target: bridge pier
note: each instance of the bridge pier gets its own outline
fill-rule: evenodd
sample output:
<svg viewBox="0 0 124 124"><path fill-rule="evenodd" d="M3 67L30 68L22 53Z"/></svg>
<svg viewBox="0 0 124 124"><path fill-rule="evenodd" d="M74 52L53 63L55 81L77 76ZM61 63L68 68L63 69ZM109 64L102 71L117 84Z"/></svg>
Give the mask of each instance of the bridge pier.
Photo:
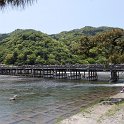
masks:
<svg viewBox="0 0 124 124"><path fill-rule="evenodd" d="M111 70L110 81L111 82L115 82L119 80L119 72L118 72L115 70Z"/></svg>
<svg viewBox="0 0 124 124"><path fill-rule="evenodd" d="M67 78L67 73L66 69L54 69L54 72L53 77L57 79L63 79Z"/></svg>
<svg viewBox="0 0 124 124"><path fill-rule="evenodd" d="M96 81L98 79L97 72L96 70L88 70L88 77L87 77L89 81Z"/></svg>
<svg viewBox="0 0 124 124"><path fill-rule="evenodd" d="M77 79L75 80L81 79L81 75L80 70L72 69L71 68L68 72L68 74L67 78L70 79Z"/></svg>

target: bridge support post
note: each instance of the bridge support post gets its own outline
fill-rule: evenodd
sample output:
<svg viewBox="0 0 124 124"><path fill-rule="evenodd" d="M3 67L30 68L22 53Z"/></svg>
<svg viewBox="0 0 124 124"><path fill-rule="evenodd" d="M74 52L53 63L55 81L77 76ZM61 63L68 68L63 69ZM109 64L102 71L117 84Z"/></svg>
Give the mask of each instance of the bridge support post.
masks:
<svg viewBox="0 0 124 124"><path fill-rule="evenodd" d="M96 70L88 70L88 80L91 81L96 81L98 79L97 72Z"/></svg>
<svg viewBox="0 0 124 124"><path fill-rule="evenodd" d="M114 82L118 81L119 77L119 72L118 74L116 70L111 70L110 81L110 82Z"/></svg>

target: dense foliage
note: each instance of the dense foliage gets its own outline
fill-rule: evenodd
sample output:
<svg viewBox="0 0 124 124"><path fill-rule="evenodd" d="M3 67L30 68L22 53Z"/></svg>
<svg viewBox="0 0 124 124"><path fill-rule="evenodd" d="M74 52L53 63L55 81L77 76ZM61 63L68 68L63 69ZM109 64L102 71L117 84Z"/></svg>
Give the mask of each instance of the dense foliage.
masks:
<svg viewBox="0 0 124 124"><path fill-rule="evenodd" d="M34 0L0 0L0 8L2 8L6 6L11 5L13 7L17 6L16 7L20 6L24 6L23 7L28 4L32 4L34 2L32 1L36 1Z"/></svg>
<svg viewBox="0 0 124 124"><path fill-rule="evenodd" d="M29 65L38 64L69 64L67 63L76 64L85 64L102 63L106 64L111 63L124 63L124 30L122 29L113 28L105 27L96 28L90 27L88 26L81 29L77 29L70 31L66 32L62 32L58 34L48 35L38 31L32 30L21 30L19 29L11 33L7 34L0 34L0 62L3 64L12 64L16 65L31 64Z"/></svg>

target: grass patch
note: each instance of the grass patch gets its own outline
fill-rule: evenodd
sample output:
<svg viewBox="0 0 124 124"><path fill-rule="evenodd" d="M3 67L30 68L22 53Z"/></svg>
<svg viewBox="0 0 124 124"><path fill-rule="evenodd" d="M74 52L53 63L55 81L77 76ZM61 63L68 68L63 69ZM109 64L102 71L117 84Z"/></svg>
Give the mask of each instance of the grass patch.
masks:
<svg viewBox="0 0 124 124"><path fill-rule="evenodd" d="M57 119L57 120L55 124L60 124L63 119L64 118L60 117L58 118Z"/></svg>
<svg viewBox="0 0 124 124"><path fill-rule="evenodd" d="M105 113L105 116L109 117L114 115L116 112L120 110L120 109L119 105L113 105L112 108Z"/></svg>
<svg viewBox="0 0 124 124"><path fill-rule="evenodd" d="M120 107L124 107L124 101L121 101L119 104Z"/></svg>

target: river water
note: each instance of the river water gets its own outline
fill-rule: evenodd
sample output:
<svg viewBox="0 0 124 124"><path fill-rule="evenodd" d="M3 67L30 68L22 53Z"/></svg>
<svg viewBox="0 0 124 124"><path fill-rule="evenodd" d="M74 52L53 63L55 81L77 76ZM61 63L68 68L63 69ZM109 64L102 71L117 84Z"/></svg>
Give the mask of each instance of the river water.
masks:
<svg viewBox="0 0 124 124"><path fill-rule="evenodd" d="M56 80L37 78L25 78L10 76L0 76L0 124L54 124L62 119L63 119L79 112L84 108L99 99L101 99L109 96L118 92L119 88L119 86L110 84L99 84L95 82L92 83L88 82L72 80L59 80L61 79ZM15 95L17 95L17 100L13 101L8 100Z"/></svg>

